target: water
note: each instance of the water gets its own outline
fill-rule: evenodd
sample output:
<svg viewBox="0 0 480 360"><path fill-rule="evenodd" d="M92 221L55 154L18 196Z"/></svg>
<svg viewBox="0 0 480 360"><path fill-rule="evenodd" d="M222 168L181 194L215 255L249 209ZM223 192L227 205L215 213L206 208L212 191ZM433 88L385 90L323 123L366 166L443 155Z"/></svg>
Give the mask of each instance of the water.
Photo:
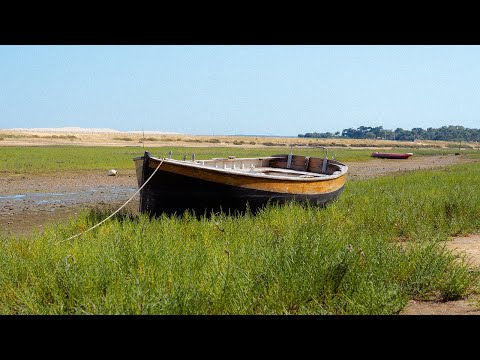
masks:
<svg viewBox="0 0 480 360"><path fill-rule="evenodd" d="M21 194L0 195L0 209L5 207L14 206L21 204L27 204L32 207L48 204L77 204L97 202L107 202L116 201L114 202L126 201L134 194L137 189L132 187L120 186L98 186L71 192L33 192Z"/></svg>

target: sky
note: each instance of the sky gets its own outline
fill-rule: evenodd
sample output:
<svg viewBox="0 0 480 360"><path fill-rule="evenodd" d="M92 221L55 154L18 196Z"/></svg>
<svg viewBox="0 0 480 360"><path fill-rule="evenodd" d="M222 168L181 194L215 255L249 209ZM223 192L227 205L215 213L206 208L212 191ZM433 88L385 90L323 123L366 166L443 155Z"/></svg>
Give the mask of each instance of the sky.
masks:
<svg viewBox="0 0 480 360"><path fill-rule="evenodd" d="M0 129L73 127L92 128L106 128L124 131L153 131L200 135L246 135L295 136L309 132L335 132L362 126L411 129L458 125L470 128L480 128L480 46L476 45L0 45Z"/></svg>

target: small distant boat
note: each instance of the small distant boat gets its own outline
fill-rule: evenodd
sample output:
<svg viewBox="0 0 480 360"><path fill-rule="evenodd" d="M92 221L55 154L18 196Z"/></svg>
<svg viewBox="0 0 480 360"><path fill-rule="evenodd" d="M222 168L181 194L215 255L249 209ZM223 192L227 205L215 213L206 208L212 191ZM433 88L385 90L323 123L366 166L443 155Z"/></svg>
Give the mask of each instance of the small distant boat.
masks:
<svg viewBox="0 0 480 360"><path fill-rule="evenodd" d="M328 157L328 149L324 158L285 154L253 158L237 158L232 156L227 158L213 158L209 160L195 160L195 154L190 161L184 156L183 160L172 159L170 153L168 158L153 157L147 150L142 157L135 158L137 180L140 191L140 211L153 215L181 213L188 209L194 211L197 216L222 211L228 214L237 211L243 212L248 208L254 212L269 202L284 203L289 200L305 203L309 202L316 205L323 205L337 198L343 191L348 169L346 165Z"/></svg>
<svg viewBox="0 0 480 360"><path fill-rule="evenodd" d="M407 159L414 154L412 153L389 153L373 152L371 155L371 157L383 158L390 159Z"/></svg>

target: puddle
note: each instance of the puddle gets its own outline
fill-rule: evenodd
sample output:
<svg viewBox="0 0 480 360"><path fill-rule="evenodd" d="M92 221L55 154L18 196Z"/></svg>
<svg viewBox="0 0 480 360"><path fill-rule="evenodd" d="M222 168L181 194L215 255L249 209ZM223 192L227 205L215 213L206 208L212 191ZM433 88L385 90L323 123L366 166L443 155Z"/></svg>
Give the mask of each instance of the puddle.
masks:
<svg viewBox="0 0 480 360"><path fill-rule="evenodd" d="M19 195L14 195L0 196L0 201L4 200L5 199L20 199L25 197L27 195L21 194L17 194Z"/></svg>
<svg viewBox="0 0 480 360"><path fill-rule="evenodd" d="M72 192L34 192L22 194L16 194L0 196L0 210L3 208L7 208L21 204L26 204L30 207L34 207L38 205L59 204L79 204L103 201L127 201L135 192L137 188L125 186L99 186Z"/></svg>

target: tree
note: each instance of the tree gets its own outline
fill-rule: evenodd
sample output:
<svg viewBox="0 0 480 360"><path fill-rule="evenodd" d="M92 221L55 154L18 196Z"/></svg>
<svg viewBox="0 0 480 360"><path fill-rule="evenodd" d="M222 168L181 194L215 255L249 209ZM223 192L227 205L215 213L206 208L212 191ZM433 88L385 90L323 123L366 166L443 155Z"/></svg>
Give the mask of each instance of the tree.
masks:
<svg viewBox="0 0 480 360"><path fill-rule="evenodd" d="M385 129L381 126L375 127L361 126L356 129L350 128L344 129L340 132L338 131L334 133L329 132L321 133L316 132L312 133L300 134L297 137L325 138L340 137L354 139L364 139L381 138L393 140L412 141L417 139L428 140L457 141L480 141L480 129L471 129L458 125L450 125L437 128L430 127L425 130L421 128L417 127L409 131L398 127L394 131Z"/></svg>

